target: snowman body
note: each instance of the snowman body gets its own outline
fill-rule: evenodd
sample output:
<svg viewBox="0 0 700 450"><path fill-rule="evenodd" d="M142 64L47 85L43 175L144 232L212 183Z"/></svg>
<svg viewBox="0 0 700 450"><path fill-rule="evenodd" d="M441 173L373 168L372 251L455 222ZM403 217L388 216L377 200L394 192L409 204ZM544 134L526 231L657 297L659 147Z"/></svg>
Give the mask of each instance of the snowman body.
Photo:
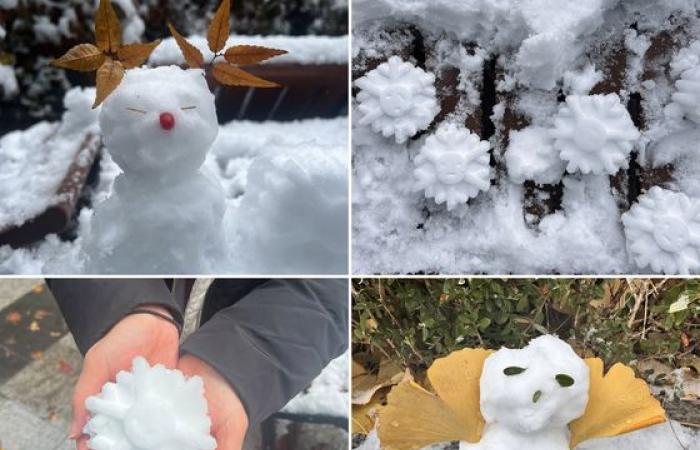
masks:
<svg viewBox="0 0 700 450"><path fill-rule="evenodd" d="M224 193L217 180L205 173L201 168L207 153L218 133L218 125L213 97L201 70L183 70L175 66L128 70L120 86L104 102L99 118L105 144L112 158L124 172L116 178L111 196L103 202L95 206L90 235L86 246L90 270L101 273L199 273L212 271L211 263L223 257L225 248L222 222L225 209Z"/></svg>
<svg viewBox="0 0 700 450"><path fill-rule="evenodd" d="M480 381L480 408L486 424L481 441L475 444L461 443L460 450L569 450L570 432L567 424L583 415L588 401L589 375L588 367L569 345L553 336L545 335L532 340L527 347L519 350L502 348L486 359Z"/></svg>

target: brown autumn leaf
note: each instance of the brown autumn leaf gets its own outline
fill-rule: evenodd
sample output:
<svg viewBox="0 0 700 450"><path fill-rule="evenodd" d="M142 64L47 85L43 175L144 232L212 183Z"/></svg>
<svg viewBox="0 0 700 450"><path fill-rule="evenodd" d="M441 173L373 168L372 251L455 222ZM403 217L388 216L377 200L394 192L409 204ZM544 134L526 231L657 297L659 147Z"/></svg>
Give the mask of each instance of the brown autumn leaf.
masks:
<svg viewBox="0 0 700 450"><path fill-rule="evenodd" d="M34 285L32 288L32 292L35 294L40 294L44 292L44 284L42 283L41 283ZM98 66L93 70L95 70L100 66Z"/></svg>
<svg viewBox="0 0 700 450"><path fill-rule="evenodd" d="M269 88L278 87L280 86L276 83L268 81L246 72L239 68L230 64L221 62L214 65L212 71L213 76L220 82L223 84L233 86L245 86L261 88Z"/></svg>
<svg viewBox="0 0 700 450"><path fill-rule="evenodd" d="M9 323L16 325L22 320L22 314L16 311L7 314L5 320Z"/></svg>
<svg viewBox="0 0 700 450"><path fill-rule="evenodd" d="M118 59L121 62L125 69L129 69L142 66L156 47L160 44L161 40L159 39L150 43L140 43L125 45L119 48L117 52Z"/></svg>
<svg viewBox="0 0 700 450"><path fill-rule="evenodd" d="M233 64L242 65L253 64L261 62L274 57L286 54L288 51L253 45L238 45L228 48L225 52L224 56L227 61Z"/></svg>
<svg viewBox="0 0 700 450"><path fill-rule="evenodd" d="M122 34L120 22L109 0L100 0L100 2L95 17L95 32L97 45L102 51L116 53L121 45Z"/></svg>
<svg viewBox="0 0 700 450"><path fill-rule="evenodd" d="M103 65L98 69L96 79L96 97L93 109L103 102L106 97L118 86L124 76L125 70L121 62L108 58L107 58Z"/></svg>
<svg viewBox="0 0 700 450"><path fill-rule="evenodd" d="M192 68L199 68L203 66L204 62L204 58L200 50L188 42L175 28L169 21L167 25L182 53L188 66Z"/></svg>
<svg viewBox="0 0 700 450"><path fill-rule="evenodd" d="M80 71L91 71L96 70L101 66L105 59L105 56L99 48L91 44L80 44L73 47L61 57L52 61L51 64L57 67Z"/></svg>
<svg viewBox="0 0 700 450"><path fill-rule="evenodd" d="M40 350L36 350L31 352L30 356L32 360L38 360L43 358L44 354L44 352Z"/></svg>
<svg viewBox="0 0 700 450"><path fill-rule="evenodd" d="M229 36L230 26L230 0L222 0L209 26L207 33L207 39L210 50L215 53L221 51L224 47Z"/></svg>

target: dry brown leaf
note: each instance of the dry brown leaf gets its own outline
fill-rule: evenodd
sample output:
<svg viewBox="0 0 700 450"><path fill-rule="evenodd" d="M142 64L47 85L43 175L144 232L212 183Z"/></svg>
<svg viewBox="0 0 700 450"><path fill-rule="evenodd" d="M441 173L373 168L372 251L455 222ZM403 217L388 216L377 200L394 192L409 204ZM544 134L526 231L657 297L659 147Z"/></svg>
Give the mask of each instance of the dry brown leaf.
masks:
<svg viewBox="0 0 700 450"><path fill-rule="evenodd" d="M452 409L440 398L424 389L414 382L405 381L393 388L389 394L387 405L382 407L378 413L378 436L384 450L414 450L423 448L433 444L452 441L466 441L470 439L470 433Z"/></svg>
<svg viewBox="0 0 700 450"><path fill-rule="evenodd" d="M652 395L648 386L643 380L636 378L633 370L622 364L616 364L611 367L607 374L603 374L604 367L602 360L595 358L585 359L590 371L589 400L584 415L570 424L571 434L570 448L574 448L583 441L595 438L615 436L660 423L666 420L665 412L658 401Z"/></svg>
<svg viewBox="0 0 700 450"><path fill-rule="evenodd" d="M155 48L160 44L161 40L159 39L150 43L140 43L125 45L120 47L117 53L119 61L121 62L125 69L129 69L138 67L145 63L148 58Z"/></svg>
<svg viewBox="0 0 700 450"><path fill-rule="evenodd" d="M41 329L37 321L32 321L30 324L29 329L30 331L35 332L40 331Z"/></svg>
<svg viewBox="0 0 700 450"><path fill-rule="evenodd" d="M16 311L7 314L5 320L9 323L16 325L22 320L22 314Z"/></svg>
<svg viewBox="0 0 700 450"><path fill-rule="evenodd" d="M267 60L276 56L284 55L288 51L253 45L238 45L228 48L225 52L224 56L227 61L233 64L239 65L254 64Z"/></svg>
<svg viewBox="0 0 700 450"><path fill-rule="evenodd" d="M207 39L210 50L215 53L221 51L224 47L229 36L230 26L230 0L222 0L209 26L207 33Z"/></svg>
<svg viewBox="0 0 700 450"><path fill-rule="evenodd" d="M40 350L36 350L38 351L32 351L30 355L33 360L38 360L43 358L44 354L44 352Z"/></svg>
<svg viewBox="0 0 700 450"><path fill-rule="evenodd" d="M44 284L37 284L32 287L32 292L35 294L40 294L44 292ZM93 70L95 70L100 66L98 66Z"/></svg>
<svg viewBox="0 0 700 450"><path fill-rule="evenodd" d="M101 0L96 12L95 19L95 31L97 47L106 52L116 53L121 45L122 34L120 22L109 0Z"/></svg>
<svg viewBox="0 0 700 450"><path fill-rule="evenodd" d="M108 95L115 90L123 78L125 71L123 65L118 61L108 58L107 58L104 64L98 69L96 79L96 97L93 109L102 103Z"/></svg>
<svg viewBox="0 0 700 450"><path fill-rule="evenodd" d="M387 386L399 383L404 378L404 371L398 364L389 361L385 361L379 364L381 365L377 374L366 373L353 377L352 382L352 404L366 404L370 402L375 393L380 389Z"/></svg>
<svg viewBox="0 0 700 450"><path fill-rule="evenodd" d="M269 88L280 87L277 83L271 82L258 77L228 63L222 63L214 64L212 71L213 76L220 82L223 84L233 86L246 86L260 88Z"/></svg>
<svg viewBox="0 0 700 450"><path fill-rule="evenodd" d="M184 38L175 28L172 24L168 22L167 25L181 51L188 66L192 68L199 68L203 66L204 62L204 58L201 52Z"/></svg>
<svg viewBox="0 0 700 450"><path fill-rule="evenodd" d="M38 309L34 314L34 319L38 320L42 320L48 316L51 315L51 312L45 309Z"/></svg>
<svg viewBox="0 0 700 450"><path fill-rule="evenodd" d="M52 61L51 65L68 69L80 71L90 71L97 70L103 63L105 59L105 56L99 48L91 44L80 44L73 47L61 57Z"/></svg>

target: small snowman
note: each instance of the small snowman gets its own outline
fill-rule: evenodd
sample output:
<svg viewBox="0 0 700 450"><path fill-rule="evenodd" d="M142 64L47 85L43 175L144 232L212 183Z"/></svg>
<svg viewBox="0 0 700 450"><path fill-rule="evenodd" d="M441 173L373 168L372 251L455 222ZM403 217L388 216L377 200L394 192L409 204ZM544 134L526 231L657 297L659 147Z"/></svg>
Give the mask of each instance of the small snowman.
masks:
<svg viewBox="0 0 700 450"><path fill-rule="evenodd" d="M500 349L485 360L480 382L480 397L481 413L486 423L481 441L475 444L461 443L460 450L507 450L516 448L520 450L569 450L570 434L568 423L583 415L588 401L589 377L589 368L568 344L548 334L532 340L524 349Z"/></svg>
<svg viewBox="0 0 700 450"><path fill-rule="evenodd" d="M104 102L99 119L105 145L113 159L123 172L116 178L111 196L95 206L90 235L86 246L90 269L97 273L200 273L213 271L211 262L221 258L220 249L225 248L222 220L225 210L225 197L222 188L213 176L208 176L201 168L207 153L219 132L214 100L201 69L184 70L176 66L140 68L127 71L121 84Z"/></svg>
<svg viewBox="0 0 700 450"><path fill-rule="evenodd" d="M586 440L615 436L666 421L665 412L644 381L635 377L633 369L616 363L605 374L602 360L597 358L581 359L568 344L553 335L544 335L532 340L522 349L503 348L497 351L482 349L462 349L435 361L428 370L426 383L433 392L412 381L405 381L394 387L388 395L387 402L378 412L378 434L383 450L414 450L445 442L460 441L460 450L572 450Z"/></svg>
<svg viewBox="0 0 700 450"><path fill-rule="evenodd" d="M223 0L214 15L207 34L207 42L213 58L206 64L202 52L179 34L172 25L168 26L189 67L169 66L153 68L141 67L160 42L122 45L120 21L108 0L100 0L95 19L96 44L78 44L52 63L56 66L79 71L96 71L96 99L93 108L102 104L99 120L104 142L110 155L123 172L117 176L110 197L96 205L85 245L88 271L94 273L205 273L219 270L227 254L222 222L226 206L224 192L217 179L202 169L205 158L219 131L215 103L205 75L211 73L213 79L224 85L263 88L279 87L276 83L261 79L243 70L238 66L258 63L287 52L258 46L236 45L225 49L230 29L230 0Z"/></svg>

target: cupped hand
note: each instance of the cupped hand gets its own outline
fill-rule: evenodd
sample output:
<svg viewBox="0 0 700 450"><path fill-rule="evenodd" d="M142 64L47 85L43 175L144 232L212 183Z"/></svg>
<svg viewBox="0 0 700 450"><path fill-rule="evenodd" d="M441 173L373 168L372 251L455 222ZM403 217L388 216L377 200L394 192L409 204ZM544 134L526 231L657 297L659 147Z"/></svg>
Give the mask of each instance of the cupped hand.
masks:
<svg viewBox="0 0 700 450"><path fill-rule="evenodd" d="M188 377L198 375L203 379L206 399L208 404L208 410L212 423L211 432L217 442L216 450L241 450L248 426L248 418L243 405L238 396L225 379L213 368L203 361L193 355L185 354L180 359L177 367Z"/></svg>
<svg viewBox="0 0 700 450"><path fill-rule="evenodd" d="M137 356L142 356L152 365L160 363L169 368L175 368L178 360L179 335L175 325L162 318L147 314L133 314L123 318L101 339L94 344L86 354L81 372L72 398L73 416L69 437L76 440L77 450L88 450L87 441L88 437L81 432L90 417L85 405L85 401L88 397L99 393L105 383L115 380L117 373L122 370L131 370L132 360ZM148 306L148 308L170 316L166 309L158 306Z"/></svg>

